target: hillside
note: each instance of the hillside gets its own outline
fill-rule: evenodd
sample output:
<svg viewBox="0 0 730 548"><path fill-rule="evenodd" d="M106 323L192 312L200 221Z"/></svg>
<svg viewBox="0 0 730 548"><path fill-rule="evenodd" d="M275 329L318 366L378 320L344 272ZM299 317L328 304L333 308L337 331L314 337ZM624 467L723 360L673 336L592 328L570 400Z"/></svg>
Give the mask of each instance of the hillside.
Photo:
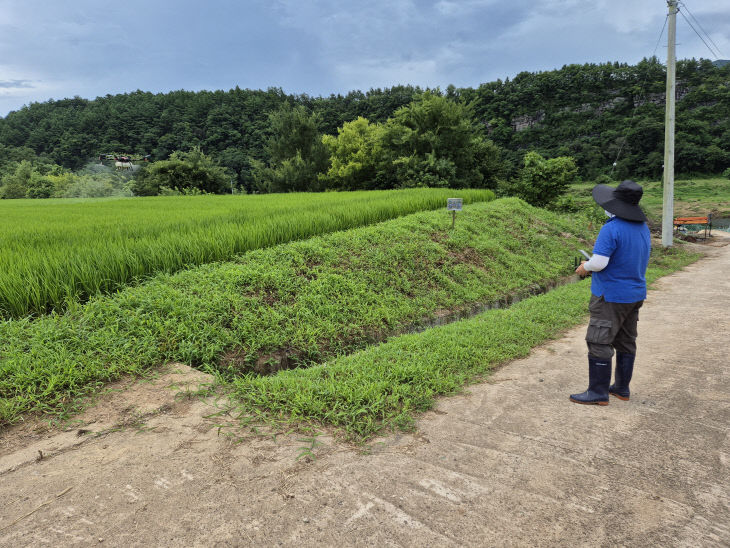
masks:
<svg viewBox="0 0 730 548"><path fill-rule="evenodd" d="M268 129L268 114L286 102L301 104L320 115L322 133L336 134L339 126L360 116L380 123L422 91L410 85L323 97L284 94L281 90L176 91L160 95L142 91L87 100L79 97L28 105L0 120L0 165L37 156L71 169L78 169L105 152L151 153L154 159L164 159L175 150L187 150L197 145L237 173L240 185L248 187L252 159L264 159L263 145ZM526 150L535 149L548 156L565 155L575 156L584 178L607 172L617 157L616 176L658 177L662 166L665 69L655 57L633 66L618 63L571 65L552 71L519 74L512 80L489 82L475 88L447 88L444 95L471 103L488 136L503 149L515 168ZM683 174L718 173L730 165L730 66L717 66L708 61L685 60L678 62L676 171Z"/></svg>

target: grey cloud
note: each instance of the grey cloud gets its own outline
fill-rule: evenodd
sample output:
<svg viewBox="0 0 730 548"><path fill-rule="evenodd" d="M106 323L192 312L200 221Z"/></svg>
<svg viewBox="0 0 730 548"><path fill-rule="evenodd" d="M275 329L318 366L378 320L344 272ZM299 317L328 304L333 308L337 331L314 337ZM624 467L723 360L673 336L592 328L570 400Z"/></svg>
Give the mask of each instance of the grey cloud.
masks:
<svg viewBox="0 0 730 548"><path fill-rule="evenodd" d="M216 0L204 4L196 0L130 0L99 8L98 1L50 2L43 0L0 0L10 8L0 11L0 115L29 102L77 95L91 97L141 89L160 93L174 89L283 88L286 92L319 95L405 83L431 87L453 85L475 87L484 82L513 76L522 71L549 70L570 63L619 61L634 62L652 54L666 14L666 4L659 0L593 0L379 0L244 0ZM726 0L692 0L692 10L726 56L730 55L730 10ZM679 26L680 57L709 56L705 47L680 17ZM660 43L657 54L662 57L666 49Z"/></svg>
<svg viewBox="0 0 730 548"><path fill-rule="evenodd" d="M0 80L0 88L5 89L30 88L34 87L29 80L22 80L17 79L13 80Z"/></svg>

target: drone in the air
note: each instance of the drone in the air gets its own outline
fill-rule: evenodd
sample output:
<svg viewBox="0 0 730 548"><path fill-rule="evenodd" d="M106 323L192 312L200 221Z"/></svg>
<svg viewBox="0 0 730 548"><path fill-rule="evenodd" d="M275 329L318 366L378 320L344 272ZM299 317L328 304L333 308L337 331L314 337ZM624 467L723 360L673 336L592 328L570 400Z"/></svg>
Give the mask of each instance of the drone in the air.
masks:
<svg viewBox="0 0 730 548"><path fill-rule="evenodd" d="M137 166L133 163L142 161L148 162L151 155L150 154L142 156L134 157L131 155L109 154L100 154L99 157L100 164L104 164L105 161L114 162L115 170L128 170L133 169Z"/></svg>

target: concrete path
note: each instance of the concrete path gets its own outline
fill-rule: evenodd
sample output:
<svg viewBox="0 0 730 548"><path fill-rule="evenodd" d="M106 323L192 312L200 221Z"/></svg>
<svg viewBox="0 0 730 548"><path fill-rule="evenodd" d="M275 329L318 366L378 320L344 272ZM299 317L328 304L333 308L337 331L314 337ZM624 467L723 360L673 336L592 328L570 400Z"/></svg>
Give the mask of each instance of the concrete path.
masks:
<svg viewBox="0 0 730 548"><path fill-rule="evenodd" d="M253 545L342 546L548 546L552 545L631 546L730 546L730 246L713 248L711 256L657 283L641 312L638 358L630 403L613 399L607 408L569 404L568 394L585 389L587 373L583 326L497 371L489 383L471 387L466 395L444 399L419 421L417 434L386 436L362 451L321 435L312 460L306 457L313 442L302 434L266 439L233 428L225 415L205 418L217 409L178 388L206 382L205 376L182 366L173 367L153 383L137 383L122 392L108 395L80 418L79 429L61 432L30 423L5 434L0 447L0 545L225 546Z"/></svg>

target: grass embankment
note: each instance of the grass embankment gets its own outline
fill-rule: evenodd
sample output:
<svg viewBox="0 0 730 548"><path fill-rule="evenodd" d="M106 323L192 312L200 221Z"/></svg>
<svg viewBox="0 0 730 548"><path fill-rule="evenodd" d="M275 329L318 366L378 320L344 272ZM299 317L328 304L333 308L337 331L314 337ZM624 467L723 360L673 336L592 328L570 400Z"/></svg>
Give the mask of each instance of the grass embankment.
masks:
<svg viewBox="0 0 730 548"><path fill-rule="evenodd" d="M515 198L466 206L452 231L450 218L444 211L421 213L367 227L250 252L229 263L205 265L170 275L160 274L141 285L125 289L112 296L97 296L85 305L73 304L66 313L0 323L0 425L10 423L28 411L58 414L72 409L75 399L126 373L139 373L168 360L217 369L230 377L270 365L311 365L367 346L444 310L458 310L550 283L571 272L576 247L588 247L589 229L576 229L574 220L528 206Z"/></svg>
<svg viewBox="0 0 730 548"><path fill-rule="evenodd" d="M389 427L407 428L412 425L415 413L430 409L436 396L456 393L467 383L477 381L498 364L527 355L534 346L560 335L566 329L585 321L589 291L589 280L560 287L545 294L522 301L507 309L488 311L472 318L416 334L397 337L384 344L310 368L283 371L274 376L264 377L248 376L234 380L235 394L247 409L253 409L270 418L311 421L333 425L342 429L350 439L362 441ZM654 251L647 277L651 281L693 262L699 256L674 248L668 251Z"/></svg>
<svg viewBox="0 0 730 548"><path fill-rule="evenodd" d="M98 293L108 293L156 272L173 272L189 266L230 259L239 253L339 230L362 226L421 211L443 208L447 197L462 197L465 203L491 200L495 196L488 190L416 189L418 190L248 196L212 196L85 200L0 200L0 318L18 318L30 314L43 314L53 309L62 310L72 301L85 299Z"/></svg>
<svg viewBox="0 0 730 548"><path fill-rule="evenodd" d="M709 178L705 179L680 179L675 181L674 190L674 217L691 216L704 216L711 212L715 218L730 218L730 180L723 178ZM661 181L645 181L640 183L644 189L641 205L652 225L657 226L661 224L663 198L663 186ZM582 206L586 208L593 207L594 203L590 193L595 183L582 183L571 186L571 193Z"/></svg>
<svg viewBox="0 0 730 548"><path fill-rule="evenodd" d="M730 180L721 178L677 180L674 186L674 217L689 216L704 216L711 212L715 218L730 218ZM645 193L642 203L651 218L660 224L662 215L663 189L661 181L644 183Z"/></svg>

